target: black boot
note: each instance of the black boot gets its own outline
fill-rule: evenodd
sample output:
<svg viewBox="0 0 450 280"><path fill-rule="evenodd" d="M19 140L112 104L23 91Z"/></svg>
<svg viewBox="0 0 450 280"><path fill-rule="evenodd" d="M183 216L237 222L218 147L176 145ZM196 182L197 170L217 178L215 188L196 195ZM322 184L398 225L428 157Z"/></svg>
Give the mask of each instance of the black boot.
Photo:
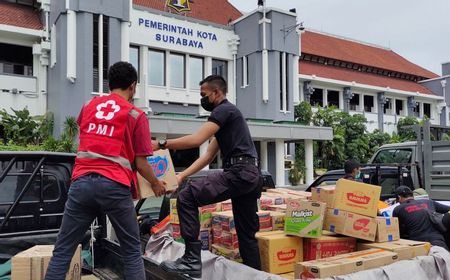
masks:
<svg viewBox="0 0 450 280"><path fill-rule="evenodd" d="M186 242L185 247L185 251L184 256L174 261L165 261L161 263L160 267L164 270L168 272L182 274L186 274L194 278L201 278L202 274L201 249L201 241L196 241L192 242Z"/></svg>

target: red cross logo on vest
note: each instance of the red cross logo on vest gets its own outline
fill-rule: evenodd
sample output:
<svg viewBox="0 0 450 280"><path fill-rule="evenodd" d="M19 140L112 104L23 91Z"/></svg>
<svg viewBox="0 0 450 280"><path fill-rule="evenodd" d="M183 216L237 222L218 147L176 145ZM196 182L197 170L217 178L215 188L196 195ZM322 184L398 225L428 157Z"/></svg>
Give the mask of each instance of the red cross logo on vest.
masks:
<svg viewBox="0 0 450 280"><path fill-rule="evenodd" d="M114 117L115 113L119 111L120 110L120 106L116 104L117 103L113 100L109 100L105 102L97 105L96 110L97 108L97 113L95 114L96 118L101 119L110 120Z"/></svg>

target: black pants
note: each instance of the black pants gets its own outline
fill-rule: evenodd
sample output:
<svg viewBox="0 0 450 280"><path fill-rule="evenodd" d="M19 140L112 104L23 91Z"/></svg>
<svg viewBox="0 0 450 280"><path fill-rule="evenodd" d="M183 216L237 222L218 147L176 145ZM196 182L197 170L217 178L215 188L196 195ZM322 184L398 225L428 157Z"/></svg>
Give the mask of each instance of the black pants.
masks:
<svg viewBox="0 0 450 280"><path fill-rule="evenodd" d="M207 177L190 182L187 186L179 191L177 203L177 207L180 223L181 235L187 243L198 240L200 227L199 218L198 207L223 201L231 198L233 207L233 212L235 225L239 243L239 248L244 264L256 269L261 268L258 244L254 234L259 230L259 220L257 214L257 200L260 196L261 192L262 183L259 169L254 165L242 164L236 164L227 169L209 174Z"/></svg>

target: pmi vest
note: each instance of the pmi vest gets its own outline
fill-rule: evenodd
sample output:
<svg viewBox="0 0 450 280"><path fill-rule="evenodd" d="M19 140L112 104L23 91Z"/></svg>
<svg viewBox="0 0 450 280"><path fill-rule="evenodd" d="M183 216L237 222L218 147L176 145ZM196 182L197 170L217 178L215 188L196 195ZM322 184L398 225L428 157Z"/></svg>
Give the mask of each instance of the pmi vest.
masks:
<svg viewBox="0 0 450 280"><path fill-rule="evenodd" d="M80 142L77 154L76 164L92 166L95 173L95 164L100 164L106 160L119 164L125 172L117 172L117 178L109 178L119 182L131 182L135 180L135 174L133 166L135 158L134 151L132 145L126 145L124 140L127 130L133 131L136 124L136 120L142 112L124 99L114 93L108 96L95 97L89 104L84 107L80 126Z"/></svg>

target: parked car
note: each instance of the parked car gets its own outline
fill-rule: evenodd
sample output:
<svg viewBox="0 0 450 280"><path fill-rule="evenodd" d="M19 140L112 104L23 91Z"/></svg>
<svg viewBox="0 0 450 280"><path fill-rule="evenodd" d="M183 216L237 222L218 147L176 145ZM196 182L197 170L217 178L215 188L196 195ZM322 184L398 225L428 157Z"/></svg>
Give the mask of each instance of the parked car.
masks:
<svg viewBox="0 0 450 280"><path fill-rule="evenodd" d="M364 183L382 186L381 199L384 200L395 197L394 192L399 185L406 185L413 189L414 189L410 171L406 167L398 166L369 165L361 167L361 178ZM335 185L337 181L345 176L345 172L343 169L329 171L318 177L306 190L310 192L312 187L331 185Z"/></svg>

